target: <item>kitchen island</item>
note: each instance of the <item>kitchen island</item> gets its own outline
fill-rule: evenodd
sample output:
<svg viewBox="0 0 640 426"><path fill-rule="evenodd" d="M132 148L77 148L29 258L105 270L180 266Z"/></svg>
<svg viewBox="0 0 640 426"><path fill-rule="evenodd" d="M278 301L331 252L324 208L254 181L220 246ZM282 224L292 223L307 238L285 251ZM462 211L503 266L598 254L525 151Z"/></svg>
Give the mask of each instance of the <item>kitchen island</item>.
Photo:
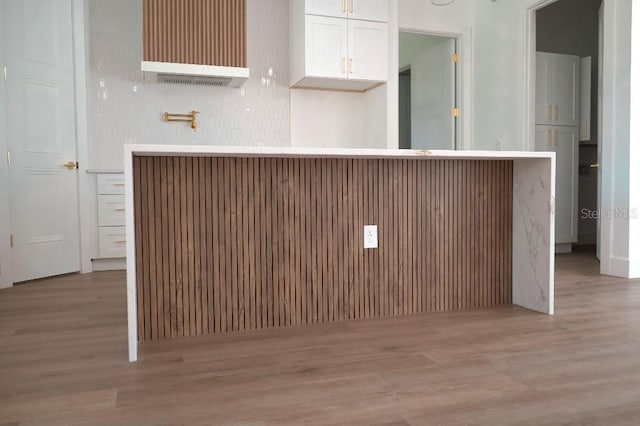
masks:
<svg viewBox="0 0 640 426"><path fill-rule="evenodd" d="M514 152L308 149L146 145L126 145L125 154L129 359L136 361L138 342L289 326L490 307L512 303L542 313L553 314L554 280L553 276L555 159L554 153Z"/></svg>

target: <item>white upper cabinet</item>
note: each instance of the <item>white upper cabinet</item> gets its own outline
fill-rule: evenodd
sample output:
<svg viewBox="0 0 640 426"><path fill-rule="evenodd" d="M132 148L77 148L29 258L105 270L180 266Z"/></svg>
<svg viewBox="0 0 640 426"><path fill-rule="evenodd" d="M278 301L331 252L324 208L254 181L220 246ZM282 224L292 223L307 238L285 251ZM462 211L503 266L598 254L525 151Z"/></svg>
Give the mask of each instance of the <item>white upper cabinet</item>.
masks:
<svg viewBox="0 0 640 426"><path fill-rule="evenodd" d="M306 15L306 51L309 52L306 56L306 72L307 76L338 78L347 78L348 36L347 32L348 30L347 20L320 16Z"/></svg>
<svg viewBox="0 0 640 426"><path fill-rule="evenodd" d="M580 120L580 57L574 56L537 52L536 61L536 124L546 125L579 126Z"/></svg>
<svg viewBox="0 0 640 426"><path fill-rule="evenodd" d="M305 0L305 13L315 15L346 18L348 15L348 4L349 0Z"/></svg>
<svg viewBox="0 0 640 426"><path fill-rule="evenodd" d="M388 0L305 0L305 13L315 15L363 20L383 22L388 22Z"/></svg>
<svg viewBox="0 0 640 426"><path fill-rule="evenodd" d="M349 62L347 65L350 79L354 79L378 81L386 81L388 72L387 49L381 49L380 46L385 46L388 39L388 28L387 24L375 22L353 20L349 20L348 27L348 52Z"/></svg>
<svg viewBox="0 0 640 426"><path fill-rule="evenodd" d="M388 22L388 15L389 9L388 0L345 0L346 2L350 2L349 7L349 18L351 19L366 20L384 22Z"/></svg>
<svg viewBox="0 0 640 426"><path fill-rule="evenodd" d="M386 19L388 11L388 0L346 0L342 1L324 0L290 0L290 86L298 87L360 91L365 91L387 81L388 75L388 24L378 20ZM355 19L354 16L365 16L371 19ZM342 10L347 10L347 17L342 17Z"/></svg>

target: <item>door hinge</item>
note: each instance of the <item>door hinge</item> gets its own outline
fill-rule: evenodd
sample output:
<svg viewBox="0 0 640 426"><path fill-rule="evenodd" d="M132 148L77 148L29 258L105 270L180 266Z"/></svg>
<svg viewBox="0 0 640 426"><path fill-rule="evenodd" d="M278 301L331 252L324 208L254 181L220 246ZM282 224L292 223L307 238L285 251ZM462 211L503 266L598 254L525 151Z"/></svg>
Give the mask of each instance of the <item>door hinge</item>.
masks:
<svg viewBox="0 0 640 426"><path fill-rule="evenodd" d="M452 112L452 116L454 117L458 117L459 115L459 109L457 108L453 108Z"/></svg>
<svg viewBox="0 0 640 426"><path fill-rule="evenodd" d="M12 233L10 236L10 247L13 248L14 246L14 237Z"/></svg>
<svg viewBox="0 0 640 426"><path fill-rule="evenodd" d="M459 54L458 53L454 53L452 57L453 63L458 63L460 58Z"/></svg>
<svg viewBox="0 0 640 426"><path fill-rule="evenodd" d="M7 165L11 165L11 152L9 151L7 151L6 157Z"/></svg>
<svg viewBox="0 0 640 426"><path fill-rule="evenodd" d="M5 64L3 67L3 77L5 81L8 79L8 74L7 67Z"/></svg>

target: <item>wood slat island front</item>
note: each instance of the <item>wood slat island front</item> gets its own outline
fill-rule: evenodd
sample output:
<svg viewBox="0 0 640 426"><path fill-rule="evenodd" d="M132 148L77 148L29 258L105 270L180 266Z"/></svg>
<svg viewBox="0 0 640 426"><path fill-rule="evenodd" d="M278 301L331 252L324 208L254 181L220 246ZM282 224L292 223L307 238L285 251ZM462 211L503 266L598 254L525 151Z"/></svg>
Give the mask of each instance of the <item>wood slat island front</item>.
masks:
<svg viewBox="0 0 640 426"><path fill-rule="evenodd" d="M497 158L432 158L418 155L386 158L360 157L186 154L168 153L157 155L131 155L131 184L133 257L128 264L135 272L135 341L143 341L299 325L487 307L513 303L514 160ZM378 249L363 248L364 225L378 226Z"/></svg>

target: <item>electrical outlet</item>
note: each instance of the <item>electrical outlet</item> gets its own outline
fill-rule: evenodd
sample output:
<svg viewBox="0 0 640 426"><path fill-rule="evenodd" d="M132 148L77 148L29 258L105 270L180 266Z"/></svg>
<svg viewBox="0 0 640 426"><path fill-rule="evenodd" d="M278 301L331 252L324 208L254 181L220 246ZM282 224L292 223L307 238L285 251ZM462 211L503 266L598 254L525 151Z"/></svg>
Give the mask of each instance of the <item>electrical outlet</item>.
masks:
<svg viewBox="0 0 640 426"><path fill-rule="evenodd" d="M364 228L364 248L369 249L378 248L378 238L377 225L365 225Z"/></svg>

